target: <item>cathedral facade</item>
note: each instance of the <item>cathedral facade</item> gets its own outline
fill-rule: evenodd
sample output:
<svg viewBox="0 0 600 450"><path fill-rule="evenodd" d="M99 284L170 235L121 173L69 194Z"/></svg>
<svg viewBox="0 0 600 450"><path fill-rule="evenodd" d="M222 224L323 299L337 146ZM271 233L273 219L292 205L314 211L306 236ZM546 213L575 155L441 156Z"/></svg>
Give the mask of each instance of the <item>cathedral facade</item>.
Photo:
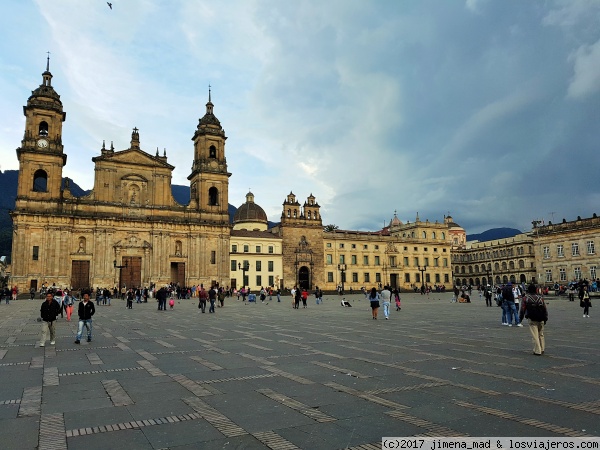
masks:
<svg viewBox="0 0 600 450"><path fill-rule="evenodd" d="M200 119L192 138L194 151L192 170L189 176L191 197L189 204L181 205L172 197L171 186L173 166L168 163L166 155L151 154L141 149L139 130L133 129L129 148L119 151L103 146L99 156L93 158L95 173L93 190L86 196L76 197L71 194L68 179L63 183L62 171L67 162L67 155L62 143L62 125L66 117L60 97L51 85L52 77L47 64L40 86L32 92L24 109L26 119L24 137L17 151L19 162L19 184L13 218L12 281L23 292L31 288L38 289L44 282L78 289L87 287L144 286L177 282L182 285L228 283L229 269L230 226L228 211L228 190L229 176L225 154L225 133L214 114L210 94L205 115Z"/></svg>

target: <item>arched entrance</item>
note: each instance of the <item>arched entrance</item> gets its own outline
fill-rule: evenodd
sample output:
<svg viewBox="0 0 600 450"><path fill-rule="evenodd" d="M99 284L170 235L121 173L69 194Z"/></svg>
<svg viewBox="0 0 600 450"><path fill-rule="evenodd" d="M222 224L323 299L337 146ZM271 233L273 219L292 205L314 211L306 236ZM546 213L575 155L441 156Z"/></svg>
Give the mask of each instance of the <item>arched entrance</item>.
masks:
<svg viewBox="0 0 600 450"><path fill-rule="evenodd" d="M310 288L310 272L308 268L309 267L303 266L299 269L298 276L298 282L299 288L309 290Z"/></svg>

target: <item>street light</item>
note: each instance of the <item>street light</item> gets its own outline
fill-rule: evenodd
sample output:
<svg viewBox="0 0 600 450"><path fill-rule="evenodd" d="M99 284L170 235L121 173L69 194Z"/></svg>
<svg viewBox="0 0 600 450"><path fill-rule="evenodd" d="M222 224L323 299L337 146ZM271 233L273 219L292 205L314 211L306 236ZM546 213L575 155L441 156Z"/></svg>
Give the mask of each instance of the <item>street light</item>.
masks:
<svg viewBox="0 0 600 450"><path fill-rule="evenodd" d="M122 280L122 269L128 267L128 262L126 259L124 265L117 265L117 261L115 260L113 260L113 266L115 269L119 269L119 288L121 288L123 287L121 282Z"/></svg>
<svg viewBox="0 0 600 450"><path fill-rule="evenodd" d="M249 263L245 262L243 267L240 262L239 264L238 262L238 267L243 273L243 284L242 288L243 288L248 284L250 284L246 282L248 281L246 278L246 272L249 271L250 267L249 268Z"/></svg>
<svg viewBox="0 0 600 450"><path fill-rule="evenodd" d="M425 291L424 278L424 273L427 269L427 266L420 267L422 266L418 265L417 268L419 269L417 270L421 272L421 278L422 284L421 289L421 293L424 293Z"/></svg>
<svg viewBox="0 0 600 450"><path fill-rule="evenodd" d="M346 264L338 264L338 269L341 273L341 293L343 296L344 292L344 284L345 278Z"/></svg>

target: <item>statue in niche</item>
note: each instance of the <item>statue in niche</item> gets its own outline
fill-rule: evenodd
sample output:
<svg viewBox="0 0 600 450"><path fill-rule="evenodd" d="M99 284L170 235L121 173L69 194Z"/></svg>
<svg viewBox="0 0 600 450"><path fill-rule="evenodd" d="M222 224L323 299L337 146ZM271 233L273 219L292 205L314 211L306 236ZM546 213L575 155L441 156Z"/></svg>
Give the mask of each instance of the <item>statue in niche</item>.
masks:
<svg viewBox="0 0 600 450"><path fill-rule="evenodd" d="M180 241L176 241L175 246L175 255L177 256L181 256L182 252L181 246L182 248L182 246Z"/></svg>
<svg viewBox="0 0 600 450"><path fill-rule="evenodd" d="M85 245L85 240L84 238L80 238L79 241L77 253L84 253L86 252Z"/></svg>

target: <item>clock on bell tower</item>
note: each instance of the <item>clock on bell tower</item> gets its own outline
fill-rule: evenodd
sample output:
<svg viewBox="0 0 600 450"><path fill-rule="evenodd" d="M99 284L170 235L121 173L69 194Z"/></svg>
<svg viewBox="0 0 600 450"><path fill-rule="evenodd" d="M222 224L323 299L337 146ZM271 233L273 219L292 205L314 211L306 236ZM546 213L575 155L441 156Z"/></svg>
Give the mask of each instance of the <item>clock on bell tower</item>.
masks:
<svg viewBox="0 0 600 450"><path fill-rule="evenodd" d="M61 195L62 169L66 163L67 157L63 152L62 137L62 125L66 117L60 97L51 85L52 75L49 69L49 57L48 55L46 69L42 74L42 84L34 90L23 108L23 112L26 118L24 136L17 151L20 166L17 199L44 200L59 199Z"/></svg>

